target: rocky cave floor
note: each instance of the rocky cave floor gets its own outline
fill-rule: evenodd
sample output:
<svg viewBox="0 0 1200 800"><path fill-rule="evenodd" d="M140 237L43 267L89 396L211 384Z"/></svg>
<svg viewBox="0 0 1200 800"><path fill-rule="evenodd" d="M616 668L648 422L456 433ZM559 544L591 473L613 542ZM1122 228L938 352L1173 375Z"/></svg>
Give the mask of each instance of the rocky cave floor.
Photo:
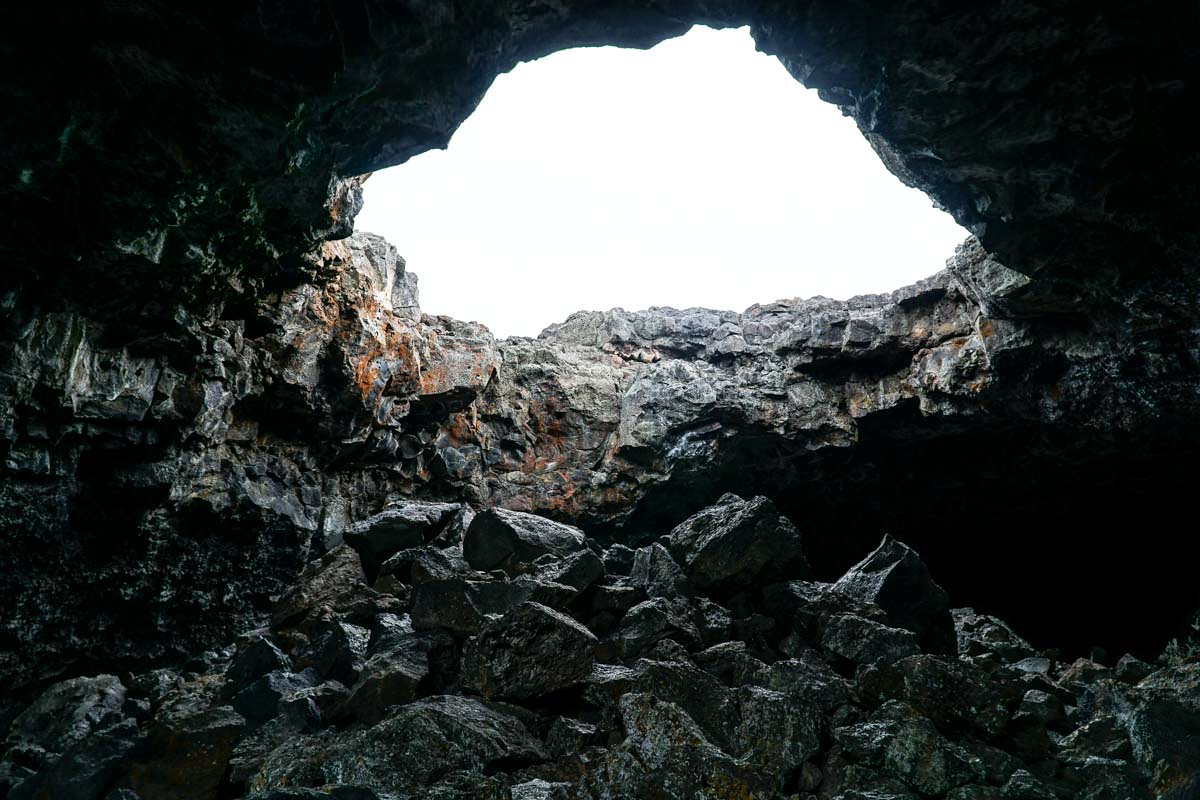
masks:
<svg viewBox="0 0 1200 800"><path fill-rule="evenodd" d="M223 649L200 652L183 668L87 675L52 684L6 726L0 795L7 798L258 798L277 800L420 798L776 798L1015 800L1082 798L1196 797L1200 787L1200 660L1177 651L1152 664L1128 655L1107 663L1037 651L1002 620L951 605L917 553L891 536L834 583L813 581L799 530L765 498L743 499L729 493L644 547L602 546L577 528L528 513L492 508L476 513L467 504L402 501L355 525L275 603L268 626L247 632Z"/></svg>

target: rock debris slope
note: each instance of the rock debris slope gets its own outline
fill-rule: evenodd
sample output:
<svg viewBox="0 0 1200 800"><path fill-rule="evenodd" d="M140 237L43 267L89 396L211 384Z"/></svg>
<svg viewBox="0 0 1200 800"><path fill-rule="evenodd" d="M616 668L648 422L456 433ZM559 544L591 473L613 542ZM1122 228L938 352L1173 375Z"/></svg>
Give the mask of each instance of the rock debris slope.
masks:
<svg viewBox="0 0 1200 800"><path fill-rule="evenodd" d="M890 537L833 584L810 579L798 531L767 499L726 496L636 552L618 544L606 548L577 529L521 512L487 510L450 534L426 503L398 503L379 516L414 520L403 542L384 529L326 553L278 602L270 625L245 632L230 646L198 656L186 666L79 677L49 685L9 726L0 767L0 792L11 798L253 798L276 800L423 798L837 798L995 800L1014 798L1188 798L1200 787L1200 662L1145 663L1129 655L1110 665L1038 652L1001 620L950 605L917 553ZM495 556L466 546L483 533L506 542L525 542L494 570ZM361 565L364 553L389 565L371 586ZM731 559L742 566L734 575L722 567ZM777 557L743 558L748 549Z"/></svg>

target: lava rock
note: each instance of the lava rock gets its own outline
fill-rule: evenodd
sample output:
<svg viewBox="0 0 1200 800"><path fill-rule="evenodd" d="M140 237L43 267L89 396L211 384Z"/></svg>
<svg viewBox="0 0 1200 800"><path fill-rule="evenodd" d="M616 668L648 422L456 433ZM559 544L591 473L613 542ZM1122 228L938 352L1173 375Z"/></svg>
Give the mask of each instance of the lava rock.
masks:
<svg viewBox="0 0 1200 800"><path fill-rule="evenodd" d="M272 614L272 625L277 627L289 622L295 622L315 608L327 606L336 610L348 607L363 596L368 591L360 557L356 551L347 545L341 545L307 566L296 582L278 602Z"/></svg>
<svg viewBox="0 0 1200 800"><path fill-rule="evenodd" d="M926 651L936 653L954 653L957 649L957 639L947 594L933 581L925 564L913 550L890 536L886 536L876 550L846 572L833 586L837 591L864 602L874 603L886 613L892 626L911 630Z"/></svg>
<svg viewBox="0 0 1200 800"><path fill-rule="evenodd" d="M517 564L531 562L540 556L547 554L565 557L585 549L587 540L579 529L532 514L491 507L477 514L466 531L463 544L464 557L473 568L487 571L500 567L511 569Z"/></svg>
<svg viewBox="0 0 1200 800"><path fill-rule="evenodd" d="M630 572L630 584L641 589L648 598L666 598L685 597L691 595L691 589L684 571L662 544L656 543L638 549L635 553Z"/></svg>
<svg viewBox="0 0 1200 800"><path fill-rule="evenodd" d="M419 697L419 688L430 672L429 654L434 645L432 635L411 632L405 635L389 636L385 644L381 642L376 652L366 661L360 678L352 688L349 696L337 712L337 716L351 716L369 724L381 721L394 706L411 702Z"/></svg>
<svg viewBox="0 0 1200 800"><path fill-rule="evenodd" d="M859 664L887 664L920 652L916 637L911 631L891 627L851 614L839 614L831 618L827 624L821 642L821 647L826 651Z"/></svg>
<svg viewBox="0 0 1200 800"><path fill-rule="evenodd" d="M379 568L389 557L402 550L416 547L436 537L441 530L461 508L460 504L410 501L390 505L379 513L354 524L343 533L345 541L359 552L368 579L372 582L379 573Z"/></svg>
<svg viewBox="0 0 1200 800"><path fill-rule="evenodd" d="M463 646L462 677L464 685L489 698L527 699L546 695L578 684L590 675L594 659L595 636L578 622L543 605L526 601L500 618L489 622Z"/></svg>
<svg viewBox="0 0 1200 800"><path fill-rule="evenodd" d="M425 582L414 587L411 617L414 628L418 630L431 630L440 628L467 635L477 633L490 615L504 614L512 605L512 590L510 585L502 581L488 580L468 580L463 577Z"/></svg>
<svg viewBox="0 0 1200 800"><path fill-rule="evenodd" d="M788 519L779 514L770 500L764 497L756 497L749 501L727 493L716 504L693 515L672 530L668 538L668 549L685 571L691 584L699 589L745 587L762 580L787 577L803 578L808 576L809 568L802 551L800 534Z"/></svg>
<svg viewBox="0 0 1200 800"><path fill-rule="evenodd" d="M462 696L434 696L397 708L390 716L372 727L350 729L314 742L299 740L289 741L271 754L252 783L263 788L318 786L333 782L349 784L380 792L437 797L437 784L459 776L477 783L484 782L485 771L496 765L514 766L545 761L549 757L545 749L520 720L497 705Z"/></svg>
<svg viewBox="0 0 1200 800"><path fill-rule="evenodd" d="M291 671L292 667L291 660L265 634L254 634L238 643L236 651L232 661L225 673L224 697L229 699L267 673L278 671Z"/></svg>

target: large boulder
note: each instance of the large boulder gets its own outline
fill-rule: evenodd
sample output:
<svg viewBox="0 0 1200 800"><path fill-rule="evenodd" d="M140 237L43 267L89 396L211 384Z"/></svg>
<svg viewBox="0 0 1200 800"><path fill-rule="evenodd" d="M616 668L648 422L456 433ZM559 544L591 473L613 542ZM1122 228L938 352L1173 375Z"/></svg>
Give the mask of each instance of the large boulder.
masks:
<svg viewBox="0 0 1200 800"><path fill-rule="evenodd" d="M268 757L252 784L261 789L347 784L403 796L437 797L435 785L455 777L479 782L494 765L514 766L542 761L549 758L541 741L533 736L525 725L503 707L468 697L446 695L427 698L399 708L390 716L372 727L354 728L315 740L295 739L284 743Z"/></svg>
<svg viewBox="0 0 1200 800"><path fill-rule="evenodd" d="M462 679L465 686L489 698L530 699L568 688L581 682L590 675L594 659L595 636L575 620L538 603L525 602L500 618L488 622L478 634L465 644L462 662Z"/></svg>
<svg viewBox="0 0 1200 800"><path fill-rule="evenodd" d="M885 537L877 548L860 562L849 569L833 586L836 590L861 602L873 603L886 612L890 625L909 630L916 634L921 645L929 652L952 654L957 651L956 632L949 608L948 594L933 581L927 567L915 551L889 535Z"/></svg>
<svg viewBox="0 0 1200 800"><path fill-rule="evenodd" d="M464 557L473 568L486 571L498 568L513 569L519 564L532 562L540 556L548 554L565 557L586 548L586 537L579 529L532 514L497 508L492 508L481 512L473 519L465 534L463 545Z"/></svg>
<svg viewBox="0 0 1200 800"><path fill-rule="evenodd" d="M760 580L786 577L805 578L810 571L802 551L800 533L788 519L779 514L770 500L764 497L756 497L748 501L732 494L726 494L715 504L693 515L672 530L668 538L668 548L675 560L681 564L693 586L699 589L749 586Z"/></svg>
<svg viewBox="0 0 1200 800"><path fill-rule="evenodd" d="M394 554L402 550L419 546L434 538L461 508L460 504L435 502L406 501L391 505L381 512L350 526L343 534L345 541L357 550L361 556L367 576L373 580L383 562Z"/></svg>

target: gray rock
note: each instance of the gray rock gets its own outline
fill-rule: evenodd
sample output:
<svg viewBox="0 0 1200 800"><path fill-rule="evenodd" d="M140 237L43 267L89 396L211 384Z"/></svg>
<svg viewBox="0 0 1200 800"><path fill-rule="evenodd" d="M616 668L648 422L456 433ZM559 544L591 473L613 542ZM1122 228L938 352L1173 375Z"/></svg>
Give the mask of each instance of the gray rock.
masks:
<svg viewBox="0 0 1200 800"><path fill-rule="evenodd" d="M932 579L926 566L915 552L887 535L877 549L853 567L833 585L836 590L854 598L877 605L887 614L891 625L911 630L926 651L938 653L956 653L956 635L949 609L948 595Z"/></svg>
<svg viewBox="0 0 1200 800"><path fill-rule="evenodd" d="M397 708L389 717L371 727L349 729L311 742L298 740L286 743L269 756L253 783L265 789L287 786L319 786L328 783L349 784L376 791L407 795L423 792L456 773L480 782L489 766L539 763L549 757L542 745L517 718L498 706L466 697L437 695Z"/></svg>
<svg viewBox="0 0 1200 800"><path fill-rule="evenodd" d="M576 621L540 604L526 601L500 618L488 622L463 648L462 677L464 685L488 698L530 699L577 685L590 675L594 659L595 636Z"/></svg>
<svg viewBox="0 0 1200 800"><path fill-rule="evenodd" d="M369 724L377 723L389 714L392 707L414 701L419 695L419 688L430 672L429 655L433 645L432 636L410 632L406 635L392 636L372 648L374 652L365 663L358 681L351 689L349 695L336 712L338 716L351 716Z"/></svg>
<svg viewBox="0 0 1200 800"><path fill-rule="evenodd" d="M760 496L748 501L727 493L716 504L693 515L670 531L668 548L682 566L691 584L700 589L743 587L770 579L808 577L809 568L801 549L801 536L789 520L779 514L769 499Z"/></svg>
<svg viewBox="0 0 1200 800"><path fill-rule="evenodd" d="M479 513L472 521L464 537L463 550L465 559L475 569L490 570L500 567L509 567L522 562L530 562L542 555L549 554L564 557L585 549L585 537L579 529L531 514L498 508L491 508Z"/></svg>
<svg viewBox="0 0 1200 800"><path fill-rule="evenodd" d="M821 647L826 651L860 664L890 664L900 659L920 652L915 634L910 631L886 626L874 621L851 614L840 614L831 618L827 624L821 640Z"/></svg>
<svg viewBox="0 0 1200 800"><path fill-rule="evenodd" d="M404 549L416 547L436 537L441 530L461 508L460 504L407 501L389 506L379 513L354 524L343 533L344 540L357 550L361 556L368 579L373 580L383 562L396 553Z"/></svg>

